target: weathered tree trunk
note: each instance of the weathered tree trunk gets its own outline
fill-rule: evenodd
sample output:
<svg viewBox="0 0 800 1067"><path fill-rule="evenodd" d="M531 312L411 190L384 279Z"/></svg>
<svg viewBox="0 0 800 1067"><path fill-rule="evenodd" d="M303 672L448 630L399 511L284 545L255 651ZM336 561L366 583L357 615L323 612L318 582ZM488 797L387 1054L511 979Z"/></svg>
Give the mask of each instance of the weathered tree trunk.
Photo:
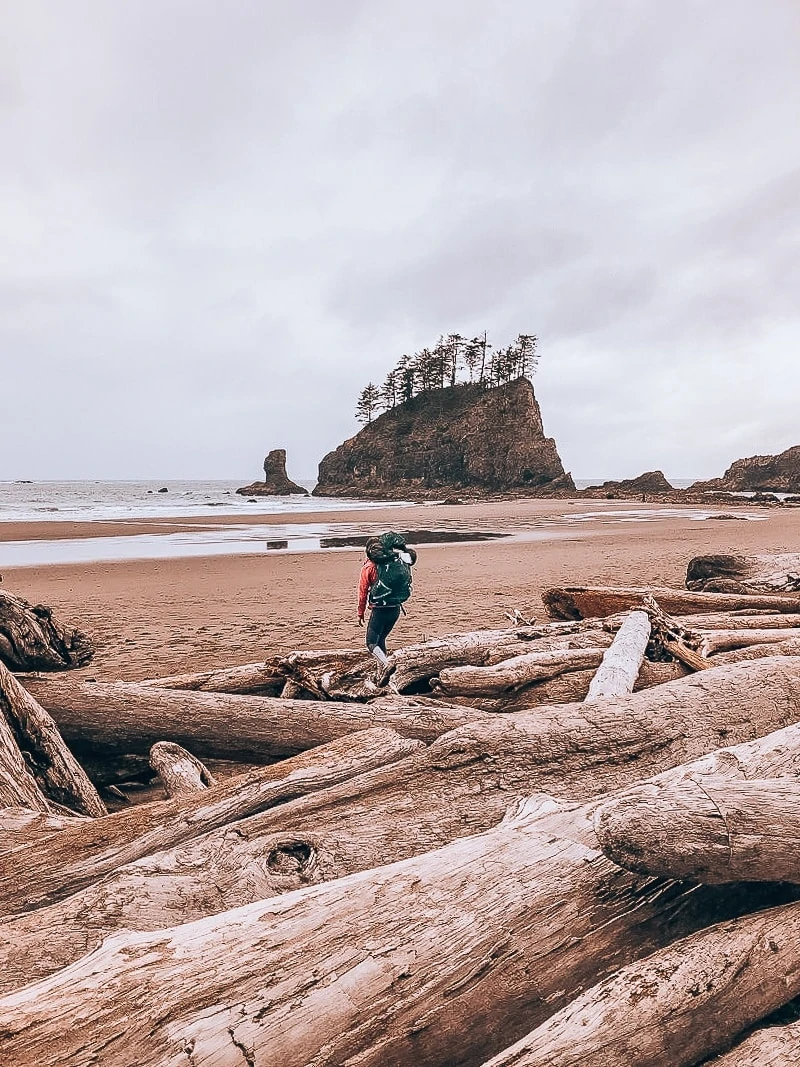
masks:
<svg viewBox="0 0 800 1067"><path fill-rule="evenodd" d="M547 589L541 597L552 618L575 620L599 618L621 612L641 608L645 594L652 595L664 611L674 616L690 615L698 613L753 609L765 609L774 613L800 613L800 596L754 595L740 595L696 592L660 587L623 588L599 587L565 587Z"/></svg>
<svg viewBox="0 0 800 1067"><path fill-rule="evenodd" d="M117 868L152 853L192 839L208 831L303 796L330 787L384 765L396 763L423 747L421 743L401 738L392 731L376 728L348 736L238 779L229 779L210 790L173 800L128 808L96 821L84 821L42 840L39 833L19 848L0 857L0 915L42 904L85 886Z"/></svg>
<svg viewBox="0 0 800 1067"><path fill-rule="evenodd" d="M679 617L675 620L685 628L702 632L713 630L783 629L800 627L800 615L787 613L781 614L771 614L767 612L758 611L751 614L739 614L732 612L703 614Z"/></svg>
<svg viewBox="0 0 800 1067"><path fill-rule="evenodd" d="M712 926L626 966L573 1001L517 1043L485 1063L485 1067L609 1067L613 1065L660 1067L691 1067L705 1057L729 1046L732 1035L740 1033L800 994L800 904L794 903ZM748 1061L751 1065L764 1063L761 1059Z"/></svg>
<svg viewBox="0 0 800 1067"><path fill-rule="evenodd" d="M762 659L769 657L795 657L800 656L800 636L781 642L750 646L725 653L717 653L713 658L709 660L709 664L715 666L730 665Z"/></svg>
<svg viewBox="0 0 800 1067"><path fill-rule="evenodd" d="M84 665L91 660L93 653L92 643L87 635L76 629L67 631L53 618L51 608L41 605L33 606L24 599L0 590L0 661L12 670L18 671L61 670Z"/></svg>
<svg viewBox="0 0 800 1067"><path fill-rule="evenodd" d="M199 792L215 785L216 781L206 767L190 753L181 747L170 742L158 742L151 748L149 762L160 778L164 786L166 796L170 798Z"/></svg>
<svg viewBox="0 0 800 1067"><path fill-rule="evenodd" d="M796 1067L800 1060L800 1021L784 1025L771 1025L757 1030L729 1051L708 1061L708 1067Z"/></svg>
<svg viewBox="0 0 800 1067"><path fill-rule="evenodd" d="M700 651L702 655L708 657L720 652L728 651L757 645L772 644L793 640L800 640L800 631L789 629L748 629L744 630L735 629L714 631L705 635L700 645Z"/></svg>
<svg viewBox="0 0 800 1067"><path fill-rule="evenodd" d="M687 568L686 587L693 590L715 589L719 586L719 591L727 591L726 586L730 586L733 592L765 591L778 593L800 591L800 553L786 554L741 556L737 555L706 555L693 558Z"/></svg>
<svg viewBox="0 0 800 1067"><path fill-rule="evenodd" d="M371 726L383 726L409 737L430 741L451 728L482 717L483 713L451 704L421 705L402 696L387 696L372 704L321 702L174 690L124 683L81 683L62 677L57 679L25 678L30 693L51 713L66 740L79 752L103 750L122 754L144 752L166 736L203 759L216 758L253 762L282 758Z"/></svg>
<svg viewBox="0 0 800 1067"><path fill-rule="evenodd" d="M436 1067L455 1063L471 1067L517 1039L608 973L714 921L725 920L753 907L787 900L785 890L765 889L763 899L732 887L686 887L632 876L598 853L591 829L591 805L569 811L536 797L493 830L421 856L154 933L121 933L69 968L0 1000L0 1053L20 1067L46 1060L53 1067L73 1067L101 1054L107 1067L133 1063L171 1064L190 1052L198 1064L279 1063L282 1067L331 1066L357 1060L359 1067ZM800 727L790 727L779 734L670 772L675 777L735 761L743 770L800 766Z"/></svg>
<svg viewBox="0 0 800 1067"><path fill-rule="evenodd" d="M550 705L584 701L596 672L591 669L573 671L544 681L534 683L517 691L502 693L495 697L465 696L454 696L447 698L454 702L487 712L504 713L531 710L538 705ZM690 672L679 662L654 662L644 660L634 686L634 691L659 685L685 677Z"/></svg>
<svg viewBox="0 0 800 1067"><path fill-rule="evenodd" d="M650 619L645 611L637 611L631 613L617 633L612 644L605 652L600 666L592 681L586 698L587 702L618 697L632 692L643 662L651 631Z"/></svg>
<svg viewBox="0 0 800 1067"><path fill-rule="evenodd" d="M38 839L42 839L66 828L75 826L79 816L54 814L28 808L15 806L0 808L0 856L7 852L24 844L29 844Z"/></svg>
<svg viewBox="0 0 800 1067"><path fill-rule="evenodd" d="M12 726L20 742L29 753L34 775L39 782L43 793L56 802L83 814L94 816L105 815L107 811L94 786L63 740L52 718L19 683L4 665L0 662L0 718L4 717Z"/></svg>
<svg viewBox="0 0 800 1067"><path fill-rule="evenodd" d="M783 881L800 883L800 783L796 780L741 781L703 777L674 783L642 785L621 793L598 809L594 828L604 852L622 866L641 873L679 879L691 878L703 882L758 881Z"/></svg>
<svg viewBox="0 0 800 1067"><path fill-rule="evenodd" d="M286 679L286 674L281 662L281 657L275 657L263 663L254 663L228 668L148 679L137 683L141 685L180 690L215 692L224 692L236 694L279 696Z"/></svg>
<svg viewBox="0 0 800 1067"><path fill-rule="evenodd" d="M485 695L517 690L529 685L533 682L548 679L575 670L600 666L604 652L599 649L575 649L543 652L533 652L510 658L492 666L478 667L458 667L442 670L439 676L430 680L431 689L446 695Z"/></svg>
<svg viewBox="0 0 800 1067"><path fill-rule="evenodd" d="M35 779L29 771L10 725L0 709L0 808L21 807L43 812L51 812L51 806L47 798L40 789Z"/></svg>
<svg viewBox="0 0 800 1067"><path fill-rule="evenodd" d="M560 624L535 627L519 627L510 629L477 631L451 635L444 638L398 649L390 656L386 679L391 675L393 684L401 692L430 679L448 668L464 666L483 666L531 650L533 643L541 639L580 633L588 629L600 629L603 623L593 620L588 626L584 623Z"/></svg>

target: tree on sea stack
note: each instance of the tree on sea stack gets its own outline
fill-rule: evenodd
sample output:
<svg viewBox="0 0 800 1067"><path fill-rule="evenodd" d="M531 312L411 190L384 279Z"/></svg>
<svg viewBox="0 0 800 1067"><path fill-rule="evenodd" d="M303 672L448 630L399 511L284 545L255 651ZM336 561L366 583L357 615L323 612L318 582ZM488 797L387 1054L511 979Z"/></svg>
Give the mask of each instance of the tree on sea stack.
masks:
<svg viewBox="0 0 800 1067"><path fill-rule="evenodd" d="M371 381L362 391L359 396L356 408L356 416L359 421L367 424L372 422L372 416L381 404L381 392Z"/></svg>

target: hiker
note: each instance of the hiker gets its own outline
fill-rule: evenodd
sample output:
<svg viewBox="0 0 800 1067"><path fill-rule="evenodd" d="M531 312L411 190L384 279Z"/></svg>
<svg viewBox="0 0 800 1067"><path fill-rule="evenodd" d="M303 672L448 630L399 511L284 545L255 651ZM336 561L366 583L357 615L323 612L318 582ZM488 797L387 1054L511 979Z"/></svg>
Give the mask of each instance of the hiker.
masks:
<svg viewBox="0 0 800 1067"><path fill-rule="evenodd" d="M379 537L372 537L367 540L365 548L367 557L361 569L358 590L358 625L363 627L365 611L368 604L371 612L366 635L367 648L383 667L387 664L386 639L396 623L403 609L402 605L410 597L412 580L411 568L416 562L417 556L414 549L407 546L403 537L395 532L390 532Z"/></svg>

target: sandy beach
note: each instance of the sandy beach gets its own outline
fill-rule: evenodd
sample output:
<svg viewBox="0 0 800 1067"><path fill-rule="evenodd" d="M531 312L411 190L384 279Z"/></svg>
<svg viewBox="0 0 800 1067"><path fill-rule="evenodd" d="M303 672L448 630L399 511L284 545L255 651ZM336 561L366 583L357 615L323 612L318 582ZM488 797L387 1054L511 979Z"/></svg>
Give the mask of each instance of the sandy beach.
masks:
<svg viewBox="0 0 800 1067"><path fill-rule="evenodd" d="M411 530L444 528L513 533L513 539L430 545L420 549L413 598L391 638L395 645L465 629L503 626L513 608L530 617L544 618L540 592L554 584L683 584L688 559L707 552L794 552L800 539L800 509L721 506L700 519L696 508L578 499L574 500L518 500L455 506L416 505L376 511L325 513L324 522L344 526L361 523ZM364 639L355 619L355 590L364 551L356 548L327 551L134 560L3 568L4 589L53 608L59 619L89 631L98 646L94 662L81 673L102 679L128 679L256 661L272 653L294 649L355 647ZM142 534L179 527L254 522L254 518L214 518L84 523L6 523L0 526L0 541L50 540ZM302 516L271 514L267 520L287 526L323 517L308 512Z"/></svg>

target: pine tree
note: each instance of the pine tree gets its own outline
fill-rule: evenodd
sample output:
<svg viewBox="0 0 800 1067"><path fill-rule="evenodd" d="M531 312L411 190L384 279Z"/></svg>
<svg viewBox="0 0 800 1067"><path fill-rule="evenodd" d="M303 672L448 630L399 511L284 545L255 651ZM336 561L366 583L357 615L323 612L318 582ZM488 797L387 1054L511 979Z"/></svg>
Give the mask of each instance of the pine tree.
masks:
<svg viewBox="0 0 800 1067"><path fill-rule="evenodd" d="M537 368L539 360L539 356L537 351L538 339L536 335L519 334L517 338L516 347L519 354L519 361L518 372L520 376L532 377Z"/></svg>
<svg viewBox="0 0 800 1067"><path fill-rule="evenodd" d="M371 423L373 415L380 405L381 396L380 391L371 381L361 392L358 399L356 409L356 416L357 420L365 424Z"/></svg>

